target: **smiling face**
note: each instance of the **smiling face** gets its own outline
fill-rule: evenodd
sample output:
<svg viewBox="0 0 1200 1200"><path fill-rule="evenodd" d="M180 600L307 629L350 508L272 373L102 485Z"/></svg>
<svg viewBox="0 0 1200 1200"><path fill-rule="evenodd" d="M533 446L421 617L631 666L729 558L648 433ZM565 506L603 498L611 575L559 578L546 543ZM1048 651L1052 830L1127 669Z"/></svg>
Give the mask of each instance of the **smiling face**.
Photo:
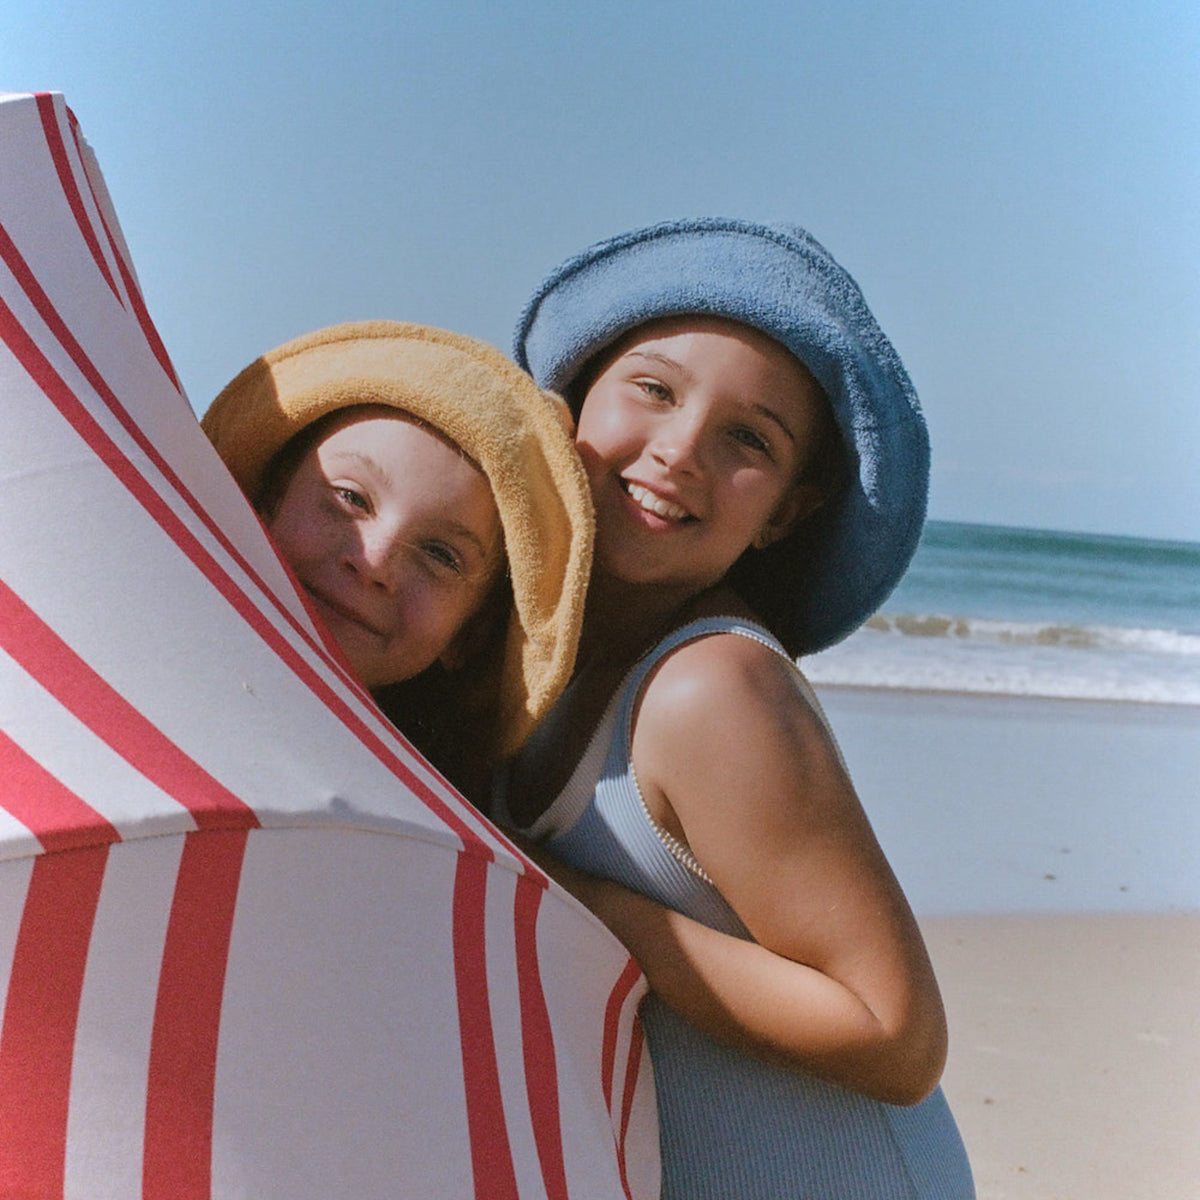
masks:
<svg viewBox="0 0 1200 1200"><path fill-rule="evenodd" d="M457 638L482 605L503 560L502 527L488 482L479 468L450 443L393 408L362 406L345 409L307 450L264 517L270 533L363 684L372 689L411 678L436 661L451 656Z"/></svg>
<svg viewBox="0 0 1200 1200"><path fill-rule="evenodd" d="M640 327L619 344L586 392L578 423L577 444L590 480L597 513L596 566L614 580L678 590L681 601L718 581L750 545L764 546L781 537L820 501L820 490L803 482L803 472L822 437L827 403L818 385L799 361L772 338L739 323L719 318L689 316L658 321Z"/></svg>

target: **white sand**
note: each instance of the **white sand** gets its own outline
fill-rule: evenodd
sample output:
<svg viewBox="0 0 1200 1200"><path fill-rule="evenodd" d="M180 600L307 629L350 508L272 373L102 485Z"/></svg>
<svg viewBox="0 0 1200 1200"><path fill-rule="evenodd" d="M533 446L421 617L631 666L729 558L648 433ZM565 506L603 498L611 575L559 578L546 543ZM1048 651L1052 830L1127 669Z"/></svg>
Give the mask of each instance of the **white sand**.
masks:
<svg viewBox="0 0 1200 1200"><path fill-rule="evenodd" d="M943 990L951 1027L951 1055L943 1085L967 1145L980 1200L1196 1200L1200 1195L1200 914L931 918L922 922Z"/></svg>

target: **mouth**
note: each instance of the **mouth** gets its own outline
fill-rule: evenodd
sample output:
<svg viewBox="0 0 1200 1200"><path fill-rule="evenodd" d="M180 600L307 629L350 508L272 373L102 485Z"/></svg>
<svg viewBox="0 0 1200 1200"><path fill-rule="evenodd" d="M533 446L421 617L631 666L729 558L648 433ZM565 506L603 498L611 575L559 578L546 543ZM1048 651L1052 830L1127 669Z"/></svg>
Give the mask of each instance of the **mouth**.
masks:
<svg viewBox="0 0 1200 1200"><path fill-rule="evenodd" d="M350 606L304 583L305 590L326 619L331 615L343 622L356 626L376 637L385 637L385 631L379 628L370 620Z"/></svg>
<svg viewBox="0 0 1200 1200"><path fill-rule="evenodd" d="M623 490L636 505L644 511L666 521L679 522L695 521L697 518L685 508L677 503L668 500L640 484L621 478L620 483Z"/></svg>

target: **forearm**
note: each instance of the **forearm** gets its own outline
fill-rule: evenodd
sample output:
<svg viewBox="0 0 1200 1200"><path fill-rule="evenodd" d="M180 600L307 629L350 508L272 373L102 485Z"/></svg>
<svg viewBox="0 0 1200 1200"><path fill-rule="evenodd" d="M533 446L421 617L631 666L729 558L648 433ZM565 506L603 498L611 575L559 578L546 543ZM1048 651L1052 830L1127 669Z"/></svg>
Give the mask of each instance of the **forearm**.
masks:
<svg viewBox="0 0 1200 1200"><path fill-rule="evenodd" d="M816 1075L888 1103L911 1104L921 1100L938 1082L945 1058L945 1025L939 1004L931 1011L915 1011L898 1018L876 1012L849 988L819 971L779 955L755 943L716 931L619 885L574 873L568 884L628 948L663 1001L708 1034L756 1056Z"/></svg>

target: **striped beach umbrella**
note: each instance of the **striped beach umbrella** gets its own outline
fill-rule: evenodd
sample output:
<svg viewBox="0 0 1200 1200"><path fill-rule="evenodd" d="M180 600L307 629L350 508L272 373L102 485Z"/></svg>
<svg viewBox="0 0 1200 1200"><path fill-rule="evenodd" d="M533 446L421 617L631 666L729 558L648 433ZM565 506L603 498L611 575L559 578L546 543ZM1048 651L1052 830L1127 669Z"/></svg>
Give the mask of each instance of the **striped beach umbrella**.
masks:
<svg viewBox="0 0 1200 1200"><path fill-rule="evenodd" d="M650 1197L658 1191L657 1135L649 1070L635 1013L645 982L618 943L455 793L385 720L327 646L252 512L201 432L147 311L97 164L60 95L0 95L0 1196L9 1197L285 1198Z"/></svg>

